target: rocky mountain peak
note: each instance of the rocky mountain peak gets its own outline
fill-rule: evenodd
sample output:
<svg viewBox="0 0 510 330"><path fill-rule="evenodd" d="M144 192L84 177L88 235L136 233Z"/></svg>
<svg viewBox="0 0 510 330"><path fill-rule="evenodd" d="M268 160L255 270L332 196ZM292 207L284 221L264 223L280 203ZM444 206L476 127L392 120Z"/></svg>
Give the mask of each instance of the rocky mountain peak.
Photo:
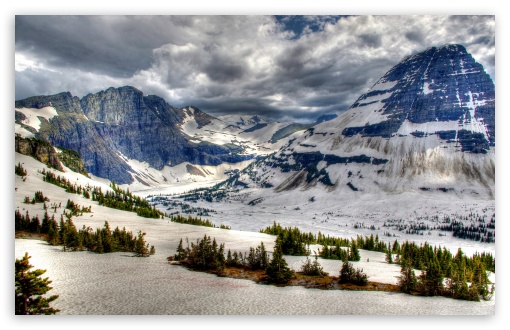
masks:
<svg viewBox="0 0 510 330"><path fill-rule="evenodd" d="M483 66L475 61L462 45L448 45L440 47L434 47L408 57L388 71L368 92L359 97L349 110L352 116L351 124L343 130L342 134L347 137L356 135L390 137L398 132L406 120L411 123L420 124L431 122L457 122L460 129L483 135L470 136L469 139L479 139L478 147L469 149L475 152L483 152L490 145L495 146L495 120L494 116L495 96L495 87L489 75L484 71Z"/></svg>
<svg viewBox="0 0 510 330"><path fill-rule="evenodd" d="M495 163L495 101L494 84L482 66L460 45L447 45L442 47L434 47L407 57L388 71L369 91L360 96L347 112L332 120L314 125L274 155L258 165L253 184L274 187L276 192L299 189L308 189L321 183L330 191L337 191L349 194L361 192L378 193L382 191L397 193L408 191L446 191L474 196L488 196L493 199ZM251 176L241 177L244 183L252 182Z"/></svg>

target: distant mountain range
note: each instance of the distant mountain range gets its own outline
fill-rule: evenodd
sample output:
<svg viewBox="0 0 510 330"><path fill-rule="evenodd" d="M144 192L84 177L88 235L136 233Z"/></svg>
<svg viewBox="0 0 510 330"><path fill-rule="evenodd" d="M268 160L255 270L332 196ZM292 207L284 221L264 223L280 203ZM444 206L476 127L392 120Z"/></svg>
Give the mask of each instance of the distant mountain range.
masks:
<svg viewBox="0 0 510 330"><path fill-rule="evenodd" d="M219 176L207 174L212 169L198 168L193 165L215 166L229 164L238 169L246 165L245 162L261 155L266 155L277 150L284 142L278 142L295 132L310 127L291 123L268 122L257 116L224 116L216 118L192 106L178 109L173 107L161 98L153 95L146 96L134 87L127 86L118 88L112 88L80 98L74 97L68 92L47 96L36 96L15 102L15 131L23 137L35 137L49 142L55 146L77 151L83 158L87 171L98 177L109 179L121 184L131 184L138 181L148 187L171 182L173 176L176 182L183 179L185 174L189 179L205 179ZM186 170L177 173L167 168L186 163Z"/></svg>
<svg viewBox="0 0 510 330"><path fill-rule="evenodd" d="M495 176L495 88L491 78L461 44L431 48L406 58L391 69L366 93L360 96L348 111L339 116L323 115L313 124L269 122L258 116L233 115L214 117L195 107L175 108L158 96L146 96L134 87L111 88L79 99L68 92L47 96L30 97L15 103L15 131L23 137L35 137L49 142L54 146L76 151L80 154L88 173L123 184L140 183L148 187L188 180L230 179L224 185L239 184L244 187L270 188L280 192L321 185L329 191L359 192L442 191L458 194L493 196Z"/></svg>

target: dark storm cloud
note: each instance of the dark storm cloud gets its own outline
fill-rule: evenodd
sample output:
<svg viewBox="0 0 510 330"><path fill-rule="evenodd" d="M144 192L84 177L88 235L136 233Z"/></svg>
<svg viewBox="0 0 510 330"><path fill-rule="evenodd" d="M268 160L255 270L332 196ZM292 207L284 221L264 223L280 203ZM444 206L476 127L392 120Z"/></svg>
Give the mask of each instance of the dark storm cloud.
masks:
<svg viewBox="0 0 510 330"><path fill-rule="evenodd" d="M16 50L31 53L49 66L60 67L67 67L119 77L130 77L139 69L148 68L152 62L152 50L176 38L171 28L174 24L166 17L135 17L113 16L18 16L16 18L16 31L15 36ZM176 23L182 23L182 18Z"/></svg>
<svg viewBox="0 0 510 330"><path fill-rule="evenodd" d="M373 48L377 48L381 46L382 42L382 36L377 34L363 34L359 36L362 41L365 45Z"/></svg>
<svg viewBox="0 0 510 330"><path fill-rule="evenodd" d="M216 57L211 63L204 67L204 71L211 80L222 83L229 82L242 78L245 73L243 67L239 64L233 63L228 61L224 61L222 58Z"/></svg>
<svg viewBox="0 0 510 330"><path fill-rule="evenodd" d="M463 43L494 79L495 25L494 16L353 16L345 17L311 16L273 17L264 16L16 16L16 100L33 95L52 94L68 91L79 97L113 86L132 85L147 94L159 95L176 107L193 105L215 115L234 113L258 114L272 120L286 120L313 121L323 113L339 113L349 108L352 103L392 67L408 55L422 51L429 47L452 43Z"/></svg>
<svg viewBox="0 0 510 330"><path fill-rule="evenodd" d="M405 33L405 36L408 40L413 41L420 44L424 41L425 36L424 36L422 31L418 30L414 30Z"/></svg>

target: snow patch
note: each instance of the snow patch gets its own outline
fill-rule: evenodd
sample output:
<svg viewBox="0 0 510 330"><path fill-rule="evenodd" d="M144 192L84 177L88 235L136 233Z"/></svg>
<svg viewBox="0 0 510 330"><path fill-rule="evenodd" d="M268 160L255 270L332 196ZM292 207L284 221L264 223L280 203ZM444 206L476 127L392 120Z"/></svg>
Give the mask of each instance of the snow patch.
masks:
<svg viewBox="0 0 510 330"><path fill-rule="evenodd" d="M20 122L28 126L32 127L36 130L39 131L41 124L41 120L37 117L42 117L48 120L59 115L54 107L49 106L38 109L34 108L17 108L14 110L23 113L26 118Z"/></svg>

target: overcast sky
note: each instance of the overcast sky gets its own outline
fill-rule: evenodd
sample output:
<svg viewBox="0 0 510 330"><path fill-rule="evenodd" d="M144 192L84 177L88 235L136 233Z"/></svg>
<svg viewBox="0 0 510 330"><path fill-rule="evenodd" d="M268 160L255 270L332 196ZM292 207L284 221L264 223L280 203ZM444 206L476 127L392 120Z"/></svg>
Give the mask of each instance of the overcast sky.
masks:
<svg viewBox="0 0 510 330"><path fill-rule="evenodd" d="M111 87L130 85L140 89L145 95L156 94L175 107L193 105L213 115L240 113L247 114L258 114L268 119L284 121L310 121L325 113L339 113L349 108L355 100L404 57L431 47L452 43L462 44L495 80L495 20L494 16L294 16L77 16L15 16L15 96L17 100L36 95L48 95L68 91L79 97Z"/></svg>

